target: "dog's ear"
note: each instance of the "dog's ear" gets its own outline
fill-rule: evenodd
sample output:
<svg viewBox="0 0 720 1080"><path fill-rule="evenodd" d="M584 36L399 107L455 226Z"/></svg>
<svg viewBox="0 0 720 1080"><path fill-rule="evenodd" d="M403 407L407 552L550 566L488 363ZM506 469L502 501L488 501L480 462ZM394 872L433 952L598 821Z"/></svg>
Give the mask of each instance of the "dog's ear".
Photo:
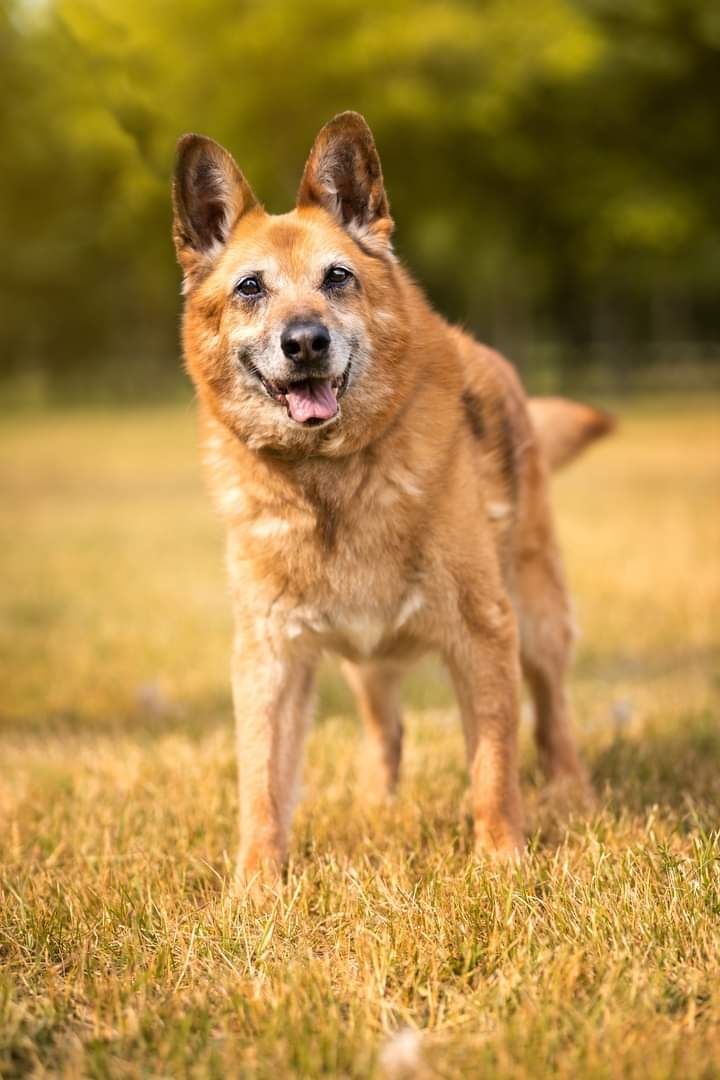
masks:
<svg viewBox="0 0 720 1080"><path fill-rule="evenodd" d="M191 279L204 269L208 269L225 244L234 226L241 216L257 204L256 198L232 156L222 147L211 139L200 135L186 134L179 140L172 192L174 216L173 237L178 258L187 278Z"/></svg>
<svg viewBox="0 0 720 1080"><path fill-rule="evenodd" d="M366 121L359 113L348 111L336 116L322 128L316 139L305 167L297 198L297 206L319 205L325 209L361 243L380 254L391 251L390 238L394 227L384 186L381 166L372 133Z"/></svg>

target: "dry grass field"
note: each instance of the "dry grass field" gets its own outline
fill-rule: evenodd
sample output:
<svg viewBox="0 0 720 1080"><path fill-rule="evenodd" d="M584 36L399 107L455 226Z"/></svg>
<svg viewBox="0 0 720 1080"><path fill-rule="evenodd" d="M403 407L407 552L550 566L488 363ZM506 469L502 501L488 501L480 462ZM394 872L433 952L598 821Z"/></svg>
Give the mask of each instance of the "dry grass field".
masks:
<svg viewBox="0 0 720 1080"><path fill-rule="evenodd" d="M601 800L593 817L562 819L543 801L525 720L523 755L530 853L518 867L499 869L476 862L457 810L464 783L459 723L446 683L430 662L408 684L408 747L402 791L393 806L369 809L355 780L361 741L348 694L331 667L324 673L319 720L311 737L287 887L267 912L249 910L226 890L236 839L233 739L227 675L230 628L220 530L202 490L191 406L141 411L69 411L6 417L0 437L0 606L0 1075L258 1077L716 1077L720 1075L720 687L717 663L720 632L720 401L710 397L643 401L620 407L622 431L555 480L557 511L582 630L572 684L580 739Z"/></svg>

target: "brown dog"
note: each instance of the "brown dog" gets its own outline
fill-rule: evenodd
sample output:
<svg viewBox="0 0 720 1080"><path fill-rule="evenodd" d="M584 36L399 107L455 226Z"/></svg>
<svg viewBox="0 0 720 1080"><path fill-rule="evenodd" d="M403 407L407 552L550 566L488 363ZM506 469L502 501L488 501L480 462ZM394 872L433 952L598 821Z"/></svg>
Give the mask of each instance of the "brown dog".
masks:
<svg viewBox="0 0 720 1080"><path fill-rule="evenodd" d="M200 405L205 453L215 497L228 525L228 561L236 623L233 674L240 780L239 882L275 879L284 857L302 743L312 704L314 669L323 649L342 655L377 761L362 784L392 790L399 775L402 733L397 686L407 663L430 649L441 653L454 679L467 746L477 850L507 856L520 850L524 832L517 757L519 658L535 701L537 743L548 778L582 788L586 782L571 733L564 681L573 636L566 589L548 502L547 468L518 379L507 361L448 324L433 310L392 253L392 224L374 140L362 116L348 112L335 117L320 133L309 156L293 212L275 217L264 212L230 154L208 138L188 134L181 140L174 188L174 240L185 277L184 349ZM567 406L563 419L574 452L608 426L600 414Z"/></svg>

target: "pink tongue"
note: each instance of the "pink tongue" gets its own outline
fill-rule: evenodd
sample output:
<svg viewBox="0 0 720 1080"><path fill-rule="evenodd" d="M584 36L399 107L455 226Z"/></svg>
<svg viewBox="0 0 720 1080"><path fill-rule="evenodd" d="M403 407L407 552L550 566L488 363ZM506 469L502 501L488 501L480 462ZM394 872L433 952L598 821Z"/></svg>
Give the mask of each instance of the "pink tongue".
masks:
<svg viewBox="0 0 720 1080"><path fill-rule="evenodd" d="M311 379L291 385L286 394L290 416L297 422L301 423L311 419L327 420L335 416L338 410L337 400L335 394L331 388L330 380L324 379Z"/></svg>

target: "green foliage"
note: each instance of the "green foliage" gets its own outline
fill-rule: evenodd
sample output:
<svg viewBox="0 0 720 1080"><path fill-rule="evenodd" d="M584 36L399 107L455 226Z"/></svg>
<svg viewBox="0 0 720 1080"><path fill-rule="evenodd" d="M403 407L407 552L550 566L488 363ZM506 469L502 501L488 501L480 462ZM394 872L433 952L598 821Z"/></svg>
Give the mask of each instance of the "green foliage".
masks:
<svg viewBox="0 0 720 1080"><path fill-rule="evenodd" d="M40 370L66 379L102 364L138 376L142 387L177 365L178 278L169 241L168 183L176 137L185 130L204 131L230 146L269 210L289 209L305 155L318 126L343 107L362 110L376 131L398 227L398 249L444 310L504 347L520 349L527 340L620 343L655 338L713 338L720 329L714 297L720 261L720 222L716 195L716 104L720 90L720 14L704 0L492 0L369 0L361 5L340 0L147 4L132 0L0 0L0 121L5 139L0 188L2 372Z"/></svg>

